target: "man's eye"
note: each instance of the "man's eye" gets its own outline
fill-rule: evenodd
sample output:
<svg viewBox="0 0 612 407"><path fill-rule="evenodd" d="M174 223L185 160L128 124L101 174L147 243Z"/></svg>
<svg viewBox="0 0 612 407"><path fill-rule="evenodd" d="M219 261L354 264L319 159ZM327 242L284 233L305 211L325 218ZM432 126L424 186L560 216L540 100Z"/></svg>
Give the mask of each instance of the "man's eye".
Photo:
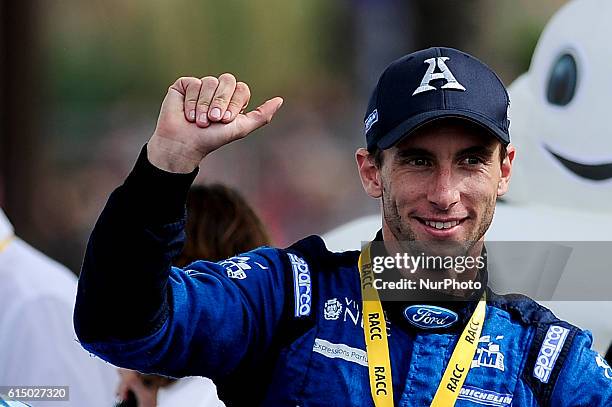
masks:
<svg viewBox="0 0 612 407"><path fill-rule="evenodd" d="M429 161L427 159L421 158L414 158L408 160L408 163L413 166L427 166L429 165Z"/></svg>
<svg viewBox="0 0 612 407"><path fill-rule="evenodd" d="M463 159L463 163L467 165L477 165L483 162L482 161L480 158L476 157L467 157Z"/></svg>

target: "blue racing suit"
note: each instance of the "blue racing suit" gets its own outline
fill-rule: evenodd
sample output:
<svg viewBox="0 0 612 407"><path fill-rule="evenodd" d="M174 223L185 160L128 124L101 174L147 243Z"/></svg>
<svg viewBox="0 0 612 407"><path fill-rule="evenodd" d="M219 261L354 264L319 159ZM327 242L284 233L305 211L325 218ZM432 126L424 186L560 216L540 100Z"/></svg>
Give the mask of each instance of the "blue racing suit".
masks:
<svg viewBox="0 0 612 407"><path fill-rule="evenodd" d="M185 195L196 174L170 174L153 167L147 160L144 148L132 172L123 185L113 192L92 233L80 277L74 321L77 334L84 348L117 366L176 377L195 375L210 377L216 382L221 399L229 405L300 406L372 406L361 310L361 293L357 263L359 252L331 253L318 236L311 236L285 249L262 247L217 263L198 261L181 270L169 266L182 247ZM485 324L472 365L459 396L456 406L612 405L612 370L591 347L591 334L556 318L549 310L523 296L500 296L488 291ZM458 338L478 301L447 303L445 307L458 316L456 323L440 328L417 326L404 311L408 304L385 303L395 406L429 406Z"/></svg>

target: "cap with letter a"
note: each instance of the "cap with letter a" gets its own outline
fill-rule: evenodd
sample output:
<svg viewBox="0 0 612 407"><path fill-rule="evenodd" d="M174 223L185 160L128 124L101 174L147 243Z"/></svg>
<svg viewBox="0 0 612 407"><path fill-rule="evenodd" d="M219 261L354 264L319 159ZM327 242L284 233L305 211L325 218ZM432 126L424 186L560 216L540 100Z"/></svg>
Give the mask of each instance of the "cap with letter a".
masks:
<svg viewBox="0 0 612 407"><path fill-rule="evenodd" d="M435 47L409 54L391 63L382 74L371 96L365 118L365 132L368 150L372 152L377 147L384 150L391 147L418 128L436 119L447 117L465 119L481 126L506 145L510 143L508 114L509 98L505 87L494 71L473 56L453 48Z"/></svg>

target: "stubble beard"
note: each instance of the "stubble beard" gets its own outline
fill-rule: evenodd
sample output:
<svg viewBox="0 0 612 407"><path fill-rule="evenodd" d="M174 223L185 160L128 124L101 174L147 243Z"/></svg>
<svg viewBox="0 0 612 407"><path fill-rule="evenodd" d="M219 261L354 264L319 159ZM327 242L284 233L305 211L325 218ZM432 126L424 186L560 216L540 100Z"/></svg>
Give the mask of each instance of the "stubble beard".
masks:
<svg viewBox="0 0 612 407"><path fill-rule="evenodd" d="M491 225L495 209L496 195L492 196L486 206L480 222L474 232L463 241L429 241L417 240L416 234L409 224L408 220L403 220L398 208L397 202L392 199L389 192L389 188L383 183L383 192L382 196L383 214L384 219L388 227L398 243L402 251L412 255L418 255L423 254L427 256L450 256L454 257L474 255L480 255L480 253L474 254L471 252L476 244L484 235Z"/></svg>

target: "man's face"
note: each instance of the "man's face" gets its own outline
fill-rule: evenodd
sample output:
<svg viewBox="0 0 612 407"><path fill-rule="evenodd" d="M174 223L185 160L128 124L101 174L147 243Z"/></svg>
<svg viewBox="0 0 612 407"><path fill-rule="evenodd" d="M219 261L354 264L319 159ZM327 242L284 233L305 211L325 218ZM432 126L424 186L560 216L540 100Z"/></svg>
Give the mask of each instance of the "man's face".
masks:
<svg viewBox="0 0 612 407"><path fill-rule="evenodd" d="M506 169L500 160L500 142L479 127L468 122L453 119L435 121L423 127L397 145L383 152L382 166L378 169L382 190L384 229L392 234L395 240L402 242L411 241L419 251L441 254L440 250L448 255L462 255L471 249L475 243L482 240L492 221L497 197L505 193L511 165L511 159L505 159Z"/></svg>

